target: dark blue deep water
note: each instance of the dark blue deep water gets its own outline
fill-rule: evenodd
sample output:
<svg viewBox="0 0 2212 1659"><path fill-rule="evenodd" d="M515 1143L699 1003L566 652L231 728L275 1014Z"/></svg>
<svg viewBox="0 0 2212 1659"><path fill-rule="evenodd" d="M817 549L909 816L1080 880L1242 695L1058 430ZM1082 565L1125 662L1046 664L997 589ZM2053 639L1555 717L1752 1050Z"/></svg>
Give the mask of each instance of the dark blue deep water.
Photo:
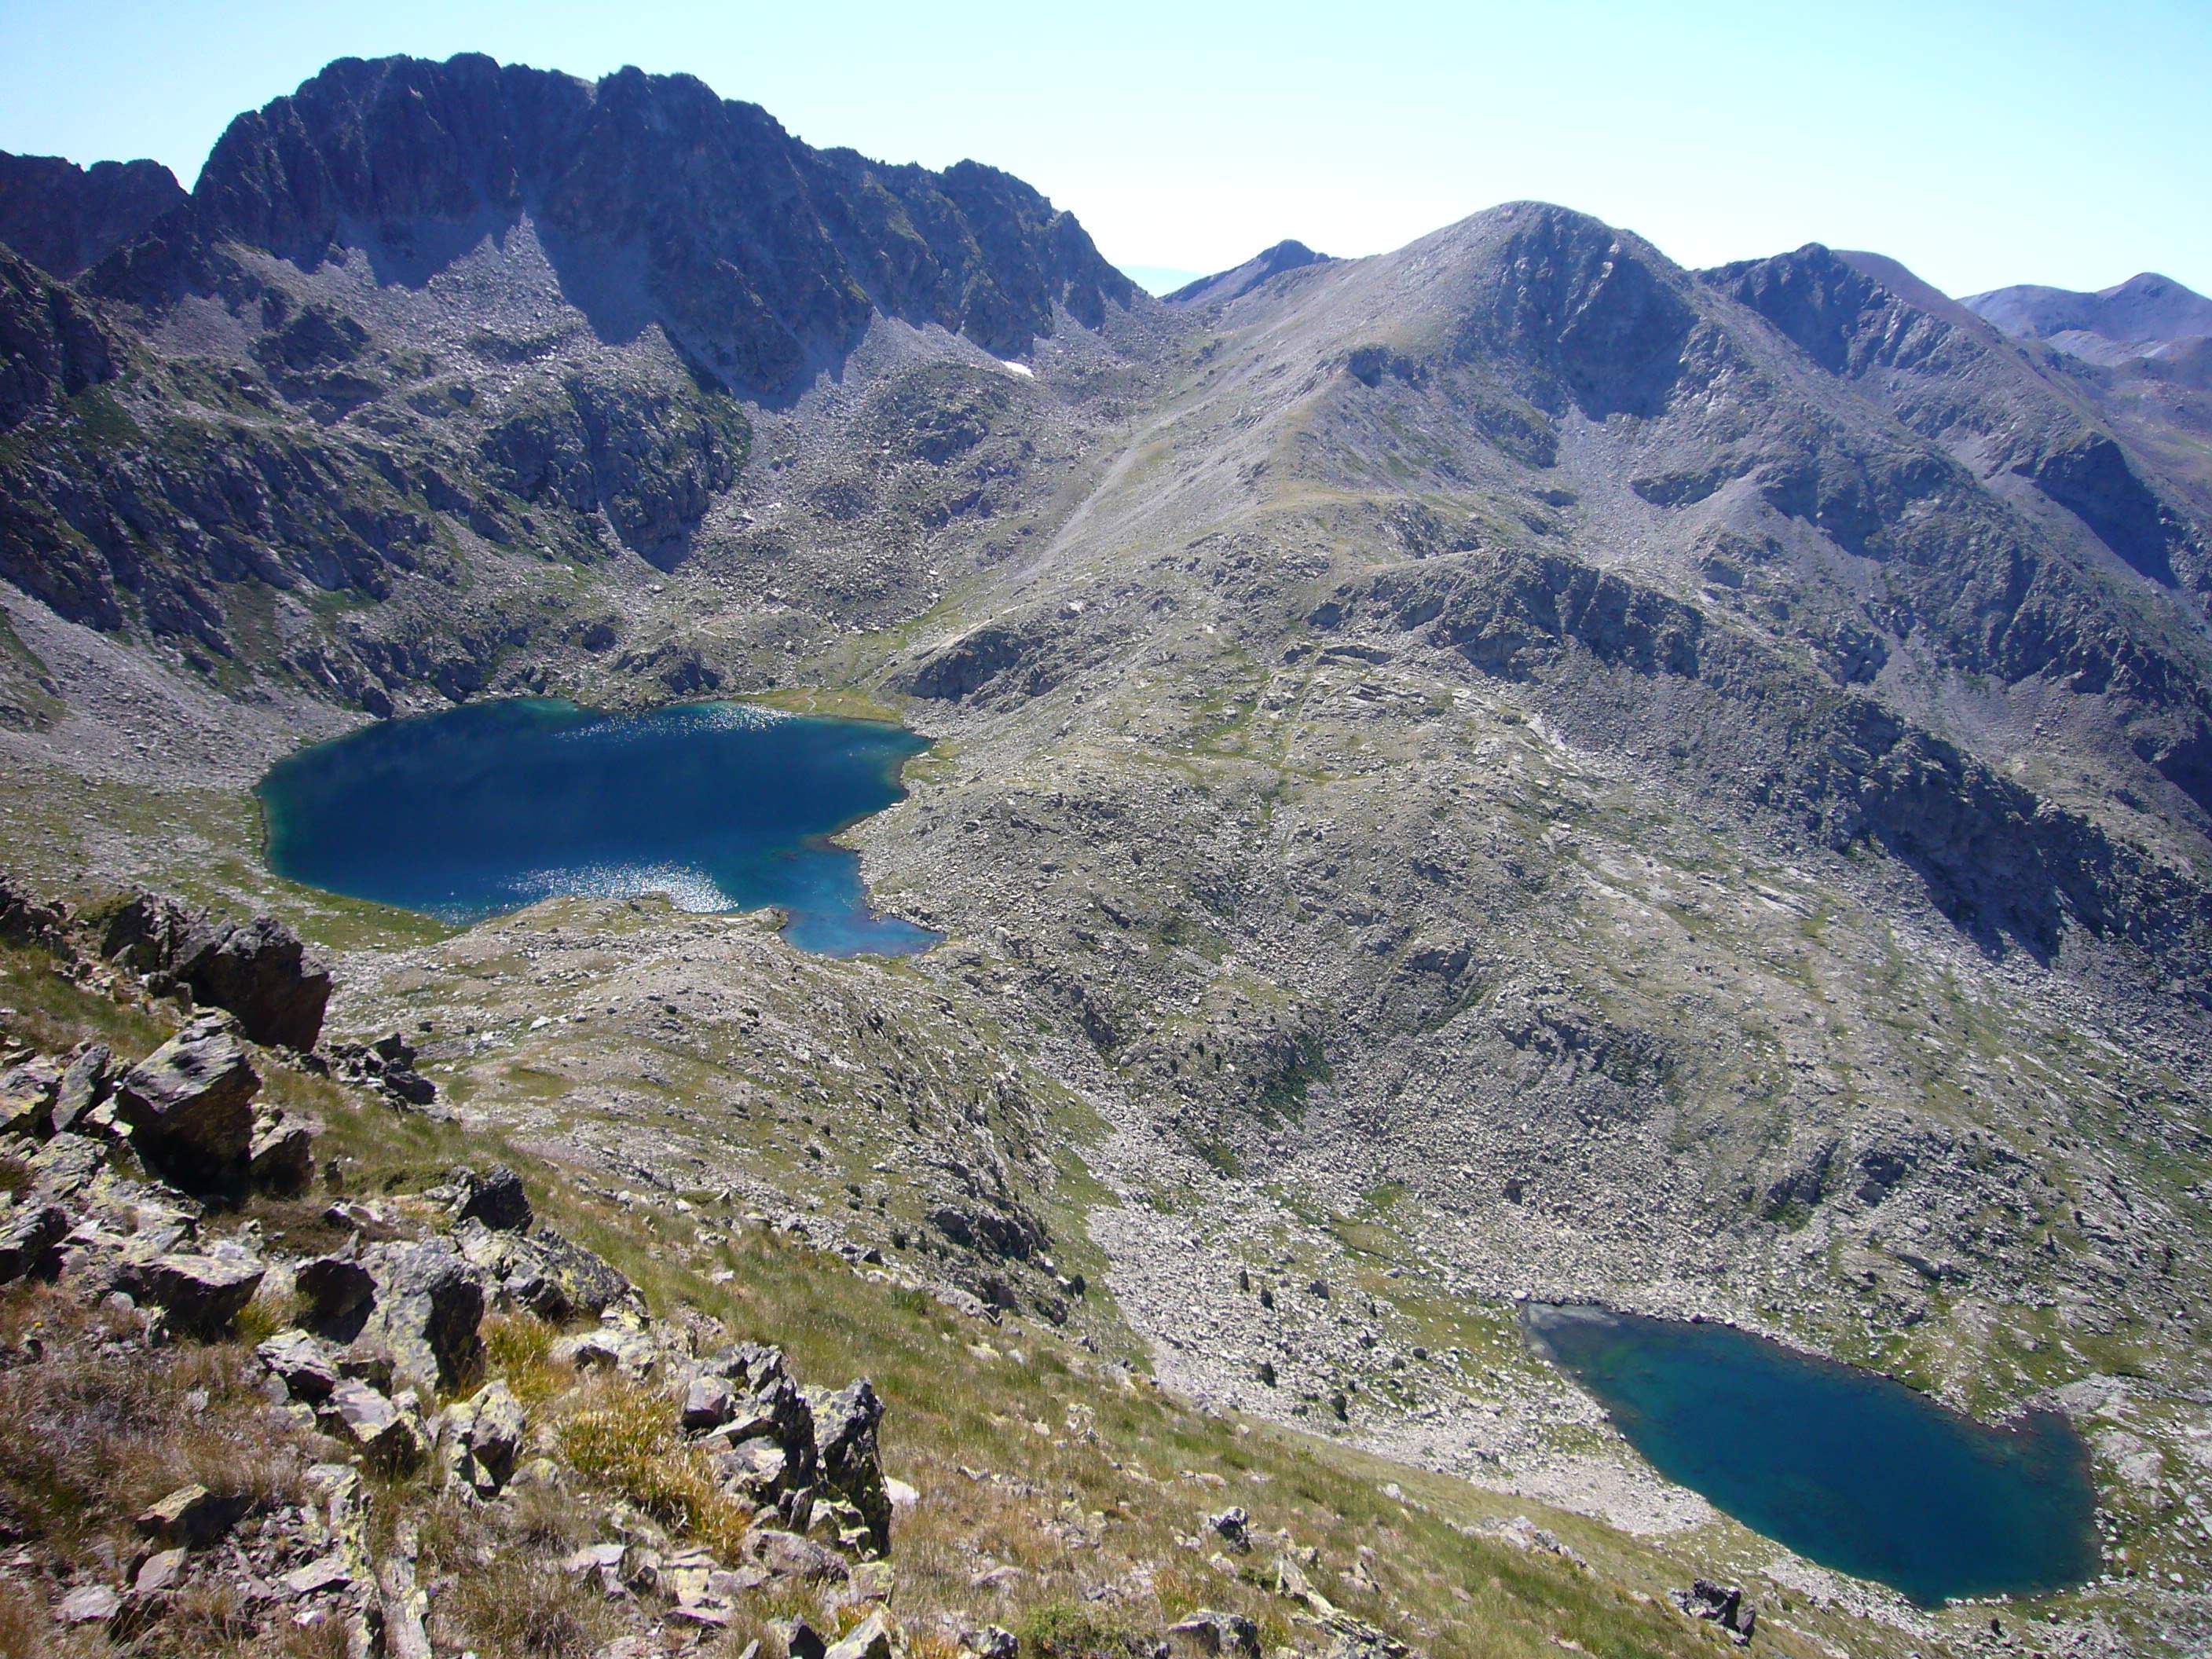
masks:
<svg viewBox="0 0 2212 1659"><path fill-rule="evenodd" d="M1698 1492L1738 1521L1827 1567L1890 1584L1923 1607L1970 1595L2039 1594L2083 1581L2100 1565L2088 1455L2069 1422L2058 1413L2033 1413L2014 1428L1991 1429L1894 1382L1719 1325L1664 1321L1581 1308L1531 1305L1525 1318L1533 1340L1604 1405L1626 1437L1668 1479Z"/></svg>
<svg viewBox="0 0 2212 1659"><path fill-rule="evenodd" d="M260 783L270 864L280 875L311 886L465 923L558 895L669 892L684 908L712 912L778 906L789 915L785 935L801 948L836 956L905 953L926 948L937 935L870 910L856 856L826 838L902 798L900 768L928 743L891 724L780 715L740 704L714 702L611 715L552 699L473 703L429 716L384 722L287 757Z"/></svg>

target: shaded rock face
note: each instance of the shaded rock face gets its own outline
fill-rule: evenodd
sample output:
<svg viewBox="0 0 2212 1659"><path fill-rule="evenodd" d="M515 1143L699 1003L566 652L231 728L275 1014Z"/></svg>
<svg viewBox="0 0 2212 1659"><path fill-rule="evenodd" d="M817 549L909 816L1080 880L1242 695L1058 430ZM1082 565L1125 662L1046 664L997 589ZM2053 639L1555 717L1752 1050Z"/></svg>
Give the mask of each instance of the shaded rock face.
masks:
<svg viewBox="0 0 2212 1659"><path fill-rule="evenodd" d="M623 541L642 552L658 549L702 518L714 495L730 486L744 458L746 436L741 422L714 420L703 408L686 406L664 389L604 384L575 376L515 410L485 436L480 450L496 482L526 501L556 501L582 513L603 508Z"/></svg>
<svg viewBox="0 0 2212 1659"><path fill-rule="evenodd" d="M574 295L604 292L612 272L635 270L633 293L693 361L724 379L759 388L787 385L816 349L851 340L872 311L954 329L1004 356L1053 331L1055 306L1095 326L1109 304L1127 304L1134 288L1101 258L1077 222L1016 179L969 161L939 173L810 149L757 106L721 100L696 79L623 70L595 84L470 55L440 64L415 59L339 60L288 97L235 120L216 145L193 192L191 238L244 241L312 266L342 237L370 236L394 259L438 261L439 250L528 216L552 233L564 281ZM102 275L126 291L155 275L158 258ZM180 238L179 264L199 256Z"/></svg>
<svg viewBox="0 0 2212 1659"><path fill-rule="evenodd" d="M1949 444L1978 470L2026 477L2138 574L2172 589L2202 565L2190 526L2133 465L2117 438L2084 413L2073 391L2045 383L2027 360L2010 351L1970 313L1935 298L1943 310L1932 312L1867 273L1855 259L1814 243L1784 255L1735 264L1704 273L1705 281L1758 313L1828 373L1871 385L1901 420L1923 434ZM1897 502L1876 501L1877 519L1900 517ZM1901 288L1916 286L1907 272L1893 277Z"/></svg>
<svg viewBox="0 0 2212 1659"><path fill-rule="evenodd" d="M206 916L161 895L141 894L112 917L103 940L103 953L155 980L187 988L197 1000L232 1012L249 1038L258 1042L310 1050L318 1039L331 988L330 974L287 925L266 915L243 925Z"/></svg>
<svg viewBox="0 0 2212 1659"><path fill-rule="evenodd" d="M477 1220L494 1231L527 1231L534 1217L522 1180L507 1167L500 1164L483 1175L467 1170L456 1171L454 1183L459 1194L454 1211L456 1220Z"/></svg>
<svg viewBox="0 0 2212 1659"><path fill-rule="evenodd" d="M91 266L115 248L140 236L164 215L185 203L185 193L167 168L152 161L100 161L82 168L62 158L0 153L0 240L52 275L68 280Z"/></svg>
<svg viewBox="0 0 2212 1659"><path fill-rule="evenodd" d="M930 1224L957 1246L1002 1258L1025 1261L1050 1249L1050 1239L1042 1226L1034 1218L1013 1206L964 1208L953 1206L938 1206L925 1217Z"/></svg>
<svg viewBox="0 0 2212 1659"><path fill-rule="evenodd" d="M0 432L4 432L110 378L114 369L107 337L82 299L3 247L0 249Z"/></svg>
<svg viewBox="0 0 2212 1659"><path fill-rule="evenodd" d="M1519 204L1498 212L1510 220L1508 238L1499 257L1484 264L1460 345L1462 356L1521 361L1543 372L1526 388L1539 405L1557 409L1571 403L1592 420L1618 414L1650 416L1662 411L1683 373L1698 326L1697 314L1677 289L1679 278L1668 262L1643 242L1581 215L1540 204Z"/></svg>

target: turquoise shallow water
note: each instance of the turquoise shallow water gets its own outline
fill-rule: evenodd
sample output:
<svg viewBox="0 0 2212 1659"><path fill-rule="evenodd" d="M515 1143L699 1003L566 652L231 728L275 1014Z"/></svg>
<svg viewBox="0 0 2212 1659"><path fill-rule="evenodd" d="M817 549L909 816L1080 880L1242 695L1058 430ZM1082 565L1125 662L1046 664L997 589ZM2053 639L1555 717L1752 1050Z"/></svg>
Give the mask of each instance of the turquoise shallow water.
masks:
<svg viewBox="0 0 2212 1659"><path fill-rule="evenodd" d="M611 715L553 699L475 703L424 717L384 722L285 757L258 787L268 827L268 860L279 874L308 885L465 923L558 894L668 892L686 909L728 911L776 905L789 914L785 935L800 947L831 955L902 954L926 948L938 935L871 910L854 854L829 843L829 836L902 798L900 768L929 744L895 725L775 714L737 703L702 703Z"/></svg>
<svg viewBox="0 0 2212 1659"><path fill-rule="evenodd" d="M2099 1570L2093 1489L2086 1447L2062 1414L2032 1413L2014 1427L1990 1428L1875 1374L1804 1355L1730 1328L1534 1304L1525 1316L1531 1340L1603 1403L1624 1436L1667 1478L1699 1492L1736 1520L1827 1567L1890 1584L1923 1607L1970 1595L2039 1594L2082 1581Z"/></svg>

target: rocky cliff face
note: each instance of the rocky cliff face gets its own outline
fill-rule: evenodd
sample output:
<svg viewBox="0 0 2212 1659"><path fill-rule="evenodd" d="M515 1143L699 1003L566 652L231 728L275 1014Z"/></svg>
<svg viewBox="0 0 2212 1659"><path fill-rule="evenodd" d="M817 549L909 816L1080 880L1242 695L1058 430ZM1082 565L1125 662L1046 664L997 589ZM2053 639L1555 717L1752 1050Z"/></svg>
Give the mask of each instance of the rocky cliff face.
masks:
<svg viewBox="0 0 2212 1659"><path fill-rule="evenodd" d="M115 364L107 336L79 296L4 248L0 248L0 432L6 432L36 414L53 412L76 394L109 378Z"/></svg>
<svg viewBox="0 0 2212 1659"><path fill-rule="evenodd" d="M613 640L603 617L571 620L544 562L680 563L748 462L758 401L787 404L879 328L901 330L899 349L991 362L1060 333L1097 331L1139 299L1073 220L1017 179L973 162L935 173L804 146L757 107L720 100L696 81L623 72L599 83L468 58L341 63L226 131L188 201L66 289L27 264L0 267L0 426L26 428L0 463L0 573L69 620L146 635L205 668L241 653L234 611L246 586L300 597L278 646L252 664L380 712L421 684L465 696L487 684L499 659L545 635ZM312 615L317 593L356 596L376 611ZM665 684L713 684L679 659ZM127 356L138 372L88 399Z"/></svg>
<svg viewBox="0 0 2212 1659"><path fill-rule="evenodd" d="M160 218L185 203L185 193L166 167L150 161L102 161L83 168L60 158L0 154L0 240L50 274L65 279L75 277L118 247L141 236Z"/></svg>
<svg viewBox="0 0 2212 1659"><path fill-rule="evenodd" d="M234 121L216 145L194 190L190 228L177 233L179 280L208 280L208 248L237 241L310 268L342 245L361 245L399 264L436 270L465 244L527 217L536 222L567 294L584 308L650 318L700 367L748 389L783 389L822 354L848 347L873 313L946 326L1004 356L1053 331L1056 308L1095 328L1109 304L1127 305L1134 288L1100 257L1078 223L1018 179L971 161L938 173L805 146L757 106L720 99L697 80L624 70L596 83L466 55L441 64L410 59L337 62L293 94ZM138 258L99 280L110 291L144 295L160 262Z"/></svg>

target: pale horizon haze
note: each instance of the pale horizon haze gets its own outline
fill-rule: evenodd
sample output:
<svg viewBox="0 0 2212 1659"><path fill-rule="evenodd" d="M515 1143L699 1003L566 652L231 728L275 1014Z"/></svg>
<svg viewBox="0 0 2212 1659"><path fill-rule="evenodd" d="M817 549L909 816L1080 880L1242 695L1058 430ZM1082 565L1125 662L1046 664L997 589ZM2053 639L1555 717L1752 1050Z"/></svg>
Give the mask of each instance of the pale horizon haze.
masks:
<svg viewBox="0 0 2212 1659"><path fill-rule="evenodd" d="M1736 3L1196 8L1136 4L1107 13L991 5L954 8L424 3L78 4L0 0L0 149L91 161L152 156L188 185L228 118L289 91L333 58L474 52L594 78L622 65L695 75L725 96L759 103L806 142L940 167L967 156L1007 169L1079 216L1104 254L1152 286L1233 265L1284 237L1341 256L1381 252L1498 202L1529 197L1565 204L1643 234L1681 264L1700 266L1818 242L1890 254L1954 295L2021 282L2095 289L2148 269L2212 293L2212 7L2172 0L1803 8Z"/></svg>

